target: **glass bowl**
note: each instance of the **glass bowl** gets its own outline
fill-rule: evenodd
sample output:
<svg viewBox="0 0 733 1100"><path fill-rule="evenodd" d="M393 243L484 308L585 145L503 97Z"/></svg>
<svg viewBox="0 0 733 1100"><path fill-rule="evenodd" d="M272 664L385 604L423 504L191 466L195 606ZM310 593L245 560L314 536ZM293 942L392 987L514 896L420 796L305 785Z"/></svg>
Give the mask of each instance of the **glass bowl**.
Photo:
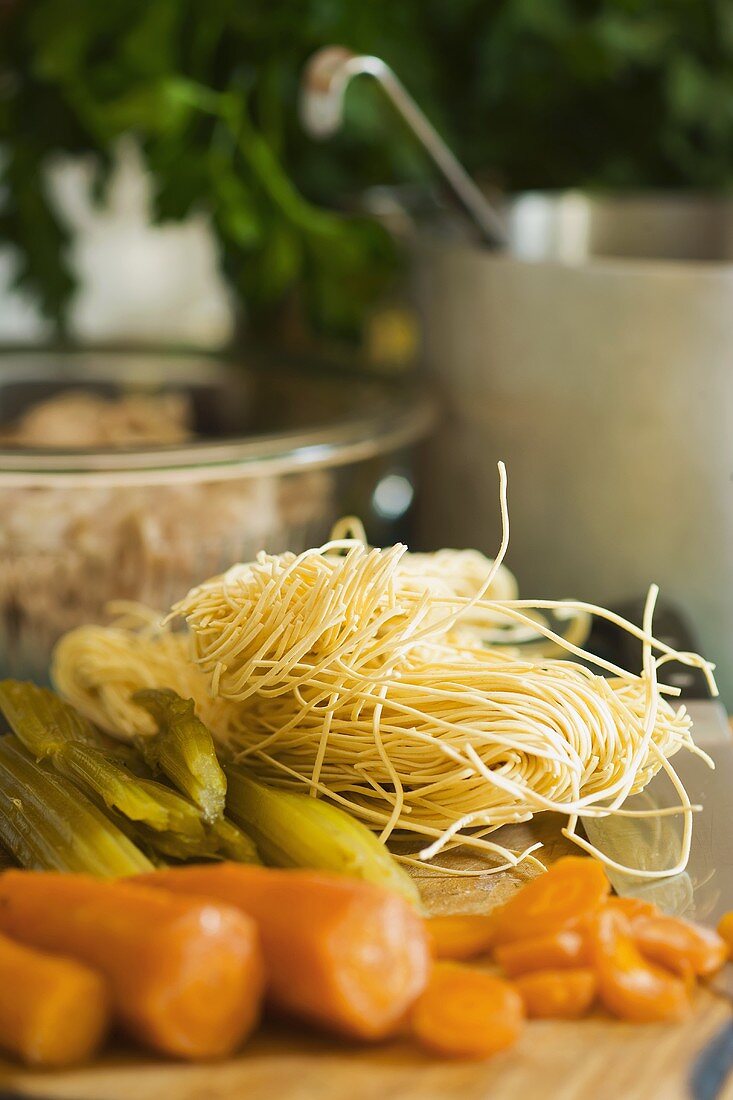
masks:
<svg viewBox="0 0 733 1100"><path fill-rule="evenodd" d="M431 399L415 380L386 380L345 373L336 375L311 367L267 364L248 369L199 356L87 351L80 353L5 352L0 354L0 432L43 400L79 389L99 396L174 395L185 401L191 418L192 439L167 445L88 448L44 445L43 439L21 448L0 442L0 672L4 675L45 679L51 647L62 633L84 622L103 621L109 601L134 601L164 610L196 583L264 549L270 552L297 551L326 540L332 523L344 513L360 515L372 542L379 544L404 536L415 487L414 446L428 431L434 414Z"/></svg>

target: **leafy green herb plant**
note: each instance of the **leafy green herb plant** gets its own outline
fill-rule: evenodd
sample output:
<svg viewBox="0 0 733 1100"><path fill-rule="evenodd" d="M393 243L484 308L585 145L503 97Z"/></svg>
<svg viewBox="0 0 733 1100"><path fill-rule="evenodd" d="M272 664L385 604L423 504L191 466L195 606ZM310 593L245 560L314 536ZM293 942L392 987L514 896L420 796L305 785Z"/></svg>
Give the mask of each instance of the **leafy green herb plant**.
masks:
<svg viewBox="0 0 733 1100"><path fill-rule="evenodd" d="M207 0L6 0L0 6L0 148L4 165L0 204L0 240L19 246L19 279L61 326L74 285L66 262L64 232L46 192L43 169L52 153L95 153L106 164L116 138L131 132L139 138L156 182L156 216L177 219L199 208L211 212L227 275L245 303L252 325L267 324L287 300L314 330L353 336L394 268L395 248L385 231L372 221L334 211L368 184L429 180L433 171L373 86L361 81L349 95L347 127L341 136L320 146L303 134L296 114L297 86L304 62L317 47L332 42L383 56L394 67L472 172L487 172L506 188L581 186L727 188L733 176L733 6L726 0L402 0L398 5L381 0Z"/></svg>

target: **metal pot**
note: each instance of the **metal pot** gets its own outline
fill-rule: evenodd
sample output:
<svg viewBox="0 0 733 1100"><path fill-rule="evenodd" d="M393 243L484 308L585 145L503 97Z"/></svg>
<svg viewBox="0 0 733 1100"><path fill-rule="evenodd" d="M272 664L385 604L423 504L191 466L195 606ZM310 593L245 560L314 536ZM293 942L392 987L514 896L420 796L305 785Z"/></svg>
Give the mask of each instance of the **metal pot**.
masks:
<svg viewBox="0 0 733 1100"><path fill-rule="evenodd" d="M499 541L496 459L508 463L512 533L509 562L527 595L574 596L608 604L631 596L653 581L693 619L706 653L717 661L725 700L733 705L733 203L723 197L650 195L598 197L570 193L521 195L507 205L508 249L501 253L446 235L423 232L413 244L415 298L423 322L425 359L443 391L443 418L429 449L427 479L432 494L421 516L420 540L427 545L475 546L491 553Z"/></svg>
<svg viewBox="0 0 733 1100"><path fill-rule="evenodd" d="M720 662L720 682L729 705L733 705L733 556L727 552L733 523L733 201L719 196L526 194L498 206L470 178L394 72L379 58L331 45L313 54L303 74L301 107L304 126L315 139L329 137L343 124L345 92L354 76L374 78L431 160L452 194L454 215L444 206L436 231L424 231L425 194L418 196L419 217L415 217L415 195L381 190L366 196L366 206L412 243L414 297L423 325L425 358L443 390L443 424L431 444L420 539L428 546L475 546L490 553L499 544L496 459L507 461L511 485L512 540L510 558L525 593L611 603L637 593L655 579L694 621L708 652ZM456 202L464 217L456 223Z"/></svg>

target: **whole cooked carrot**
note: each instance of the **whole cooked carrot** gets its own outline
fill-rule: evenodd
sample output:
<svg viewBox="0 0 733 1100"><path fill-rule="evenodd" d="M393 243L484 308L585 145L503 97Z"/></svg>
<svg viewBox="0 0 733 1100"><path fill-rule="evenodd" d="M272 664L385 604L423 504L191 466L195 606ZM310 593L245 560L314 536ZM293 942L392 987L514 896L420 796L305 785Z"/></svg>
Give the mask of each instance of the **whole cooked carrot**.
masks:
<svg viewBox="0 0 733 1100"><path fill-rule="evenodd" d="M417 1000L410 1017L411 1034L426 1048L445 1056L467 1058L485 1058L515 1044L521 1032L524 1014L522 999L516 990L506 981L487 972L456 963L440 962L434 965L427 988Z"/></svg>
<svg viewBox="0 0 733 1100"><path fill-rule="evenodd" d="M270 1001L278 1008L347 1035L365 1039L381 1038L392 1030L426 984L429 964L429 948L423 925L413 906L392 891L362 881L318 872L268 869L224 862L218 865L196 865L167 869L137 877L135 881L182 893L203 895L238 907L257 922L265 957Z"/></svg>
<svg viewBox="0 0 733 1100"><path fill-rule="evenodd" d="M98 973L75 961L38 952L0 935L0 1046L29 1064L39 1066L65 1066L88 1060L100 1045L108 1029L110 1014L109 994L106 982Z"/></svg>
<svg viewBox="0 0 733 1100"><path fill-rule="evenodd" d="M143 1043L165 1053L186 1058L205 1058L224 1055L235 1049L257 1021L263 984L262 965L254 924L235 909L202 899L179 898L126 881L102 881L81 875L11 871L0 874L0 930L30 946L68 955L99 970L108 979L115 1016L128 1032Z"/></svg>

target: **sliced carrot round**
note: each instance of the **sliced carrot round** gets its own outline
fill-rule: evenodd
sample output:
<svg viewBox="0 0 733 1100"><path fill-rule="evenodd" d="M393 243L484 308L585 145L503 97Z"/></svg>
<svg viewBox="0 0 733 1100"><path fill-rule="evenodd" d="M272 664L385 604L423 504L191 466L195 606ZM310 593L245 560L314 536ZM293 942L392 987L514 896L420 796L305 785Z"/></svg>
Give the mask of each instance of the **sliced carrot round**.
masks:
<svg viewBox="0 0 733 1100"><path fill-rule="evenodd" d="M733 951L733 911L725 914L720 921L717 929L718 933L728 946L731 951Z"/></svg>
<svg viewBox="0 0 733 1100"><path fill-rule="evenodd" d="M495 960L509 978L535 971L549 969L562 969L582 966L586 960L587 952L586 939L580 932L572 929L567 929L556 932L525 939L499 946L494 953Z"/></svg>
<svg viewBox="0 0 733 1100"><path fill-rule="evenodd" d="M610 885L601 864L589 858L571 856L561 859L543 874L532 880L507 902L493 913L495 924L495 942L499 945L576 926L581 923L591 914L597 911L609 894Z"/></svg>
<svg viewBox="0 0 733 1100"><path fill-rule="evenodd" d="M491 914L452 914L426 918L426 928L434 957L440 960L464 961L490 952L494 941L494 922Z"/></svg>
<svg viewBox="0 0 733 1100"><path fill-rule="evenodd" d="M692 974L703 977L713 974L724 964L728 956L728 948L722 937L713 930L676 918L661 915L653 917L635 919L632 924L632 932L635 943L645 958L681 975Z"/></svg>
<svg viewBox="0 0 733 1100"><path fill-rule="evenodd" d="M590 927L591 958L598 978L598 997L610 1012L623 1019L638 1022L679 1020L685 1016L690 1006L688 988L685 982L645 959L633 939L629 922L621 913L608 909L597 914Z"/></svg>
<svg viewBox="0 0 733 1100"><path fill-rule="evenodd" d="M524 1014L522 999L509 983L487 972L453 963L439 962L434 965L428 985L414 1006L410 1020L412 1034L425 1048L445 1056L472 1059L483 1059L512 1046L517 1040L521 1032Z"/></svg>
<svg viewBox="0 0 733 1100"><path fill-rule="evenodd" d="M597 986L597 979L593 970L585 968L562 970L543 970L525 974L515 979L513 984L522 998L527 1015L531 1018L560 1019L576 1019L585 1015L590 1009L596 996Z"/></svg>
<svg viewBox="0 0 733 1100"><path fill-rule="evenodd" d="M645 918L661 916L661 912L656 905L644 899L628 896L610 896L606 903L607 907L621 913L633 922L638 918Z"/></svg>

